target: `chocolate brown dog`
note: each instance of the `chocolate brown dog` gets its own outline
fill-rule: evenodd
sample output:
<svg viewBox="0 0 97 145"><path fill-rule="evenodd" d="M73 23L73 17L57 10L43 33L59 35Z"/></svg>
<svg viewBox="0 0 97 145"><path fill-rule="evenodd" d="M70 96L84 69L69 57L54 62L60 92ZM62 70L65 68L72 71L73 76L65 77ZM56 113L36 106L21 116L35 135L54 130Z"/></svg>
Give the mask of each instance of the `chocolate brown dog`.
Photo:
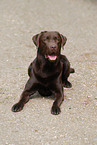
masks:
<svg viewBox="0 0 97 145"><path fill-rule="evenodd" d="M22 110L26 102L27 103L29 100L31 95L32 95L37 91L43 96L48 96L53 95L55 98L51 111L52 114L56 115L60 113L60 106L64 98L63 95L63 87L68 87L68 88L72 86L70 82L68 80L70 73L74 73L74 69L72 68L70 68L70 64L66 56L59 54L61 53L61 49L65 44L67 40L67 38L61 34L57 32L53 31L44 31L39 34L35 35L32 39L37 48L37 56L33 62L30 65L28 69L29 79L26 84L24 90L18 103L14 105L13 104L12 110L13 112L17 112Z"/></svg>

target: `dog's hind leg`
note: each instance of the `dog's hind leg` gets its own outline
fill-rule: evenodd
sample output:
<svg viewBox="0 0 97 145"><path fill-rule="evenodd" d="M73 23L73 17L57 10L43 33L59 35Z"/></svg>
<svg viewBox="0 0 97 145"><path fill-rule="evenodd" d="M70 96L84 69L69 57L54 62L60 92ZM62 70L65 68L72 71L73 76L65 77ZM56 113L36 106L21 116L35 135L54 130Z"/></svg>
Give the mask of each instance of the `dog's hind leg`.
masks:
<svg viewBox="0 0 97 145"><path fill-rule="evenodd" d="M63 87L70 88L72 87L72 85L68 80L68 76L69 78L70 73L74 73L76 71L72 68L70 68L70 63L68 59L65 57L67 56L61 55L61 60L63 64L63 68L62 79Z"/></svg>
<svg viewBox="0 0 97 145"><path fill-rule="evenodd" d="M75 69L74 68L70 68L70 73L75 73Z"/></svg>

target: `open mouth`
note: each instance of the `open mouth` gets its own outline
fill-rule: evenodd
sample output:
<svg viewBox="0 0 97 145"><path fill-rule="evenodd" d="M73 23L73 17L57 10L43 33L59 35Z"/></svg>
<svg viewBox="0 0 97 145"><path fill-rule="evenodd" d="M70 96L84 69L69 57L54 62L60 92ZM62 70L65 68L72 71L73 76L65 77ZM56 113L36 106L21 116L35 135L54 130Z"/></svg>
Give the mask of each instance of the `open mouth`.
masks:
<svg viewBox="0 0 97 145"><path fill-rule="evenodd" d="M55 61L57 58L58 57L54 54L50 54L52 55L45 55L45 58L50 60L51 61Z"/></svg>

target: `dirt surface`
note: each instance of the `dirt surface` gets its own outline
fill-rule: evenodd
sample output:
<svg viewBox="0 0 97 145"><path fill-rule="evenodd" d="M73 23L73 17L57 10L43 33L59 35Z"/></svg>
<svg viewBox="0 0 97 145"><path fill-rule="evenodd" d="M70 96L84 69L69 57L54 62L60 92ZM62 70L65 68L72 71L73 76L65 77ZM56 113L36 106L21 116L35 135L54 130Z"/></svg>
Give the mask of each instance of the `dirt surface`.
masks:
<svg viewBox="0 0 97 145"><path fill-rule="evenodd" d="M97 145L97 79L97 0L36 0L1 0L0 3L0 145ZM35 99L32 99L27 103L22 111L18 113L13 113L11 110L12 105L18 101L21 93L28 78L27 69L31 61L35 58L36 54L36 49L32 41L32 36L44 30L56 30L66 36L68 40L64 50L62 50L62 54L65 54L70 61L71 62L71 66L75 68L76 73L71 75L69 79L73 86L71 89L64 89L65 100L61 106L61 114L57 116L51 115L50 110L54 100L47 98L43 98L38 95L40 94L35 94Z"/></svg>

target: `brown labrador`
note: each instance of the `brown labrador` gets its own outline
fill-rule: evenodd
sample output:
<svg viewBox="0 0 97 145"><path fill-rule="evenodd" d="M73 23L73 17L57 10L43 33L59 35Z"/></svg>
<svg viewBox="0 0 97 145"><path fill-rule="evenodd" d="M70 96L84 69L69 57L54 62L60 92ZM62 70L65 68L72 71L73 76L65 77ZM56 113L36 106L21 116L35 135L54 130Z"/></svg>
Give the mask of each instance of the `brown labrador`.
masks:
<svg viewBox="0 0 97 145"><path fill-rule="evenodd" d="M35 35L32 39L37 48L37 56L33 62L30 65L28 69L29 80L27 82L25 86L24 90L21 95L19 102L14 105L13 104L12 110L13 112L17 112L22 110L26 102L27 103L29 100L31 95L32 95L37 91L43 96L48 96L53 95L55 98L51 111L52 114L56 115L60 113L61 112L60 107L61 104L64 98L63 95L63 87L65 87L69 88L72 86L70 82L68 80L70 73L74 73L74 69L72 68L70 68L70 64L66 56L62 55L61 54L61 49L65 44L67 40L67 38L58 32L54 31L44 31L39 34Z"/></svg>

